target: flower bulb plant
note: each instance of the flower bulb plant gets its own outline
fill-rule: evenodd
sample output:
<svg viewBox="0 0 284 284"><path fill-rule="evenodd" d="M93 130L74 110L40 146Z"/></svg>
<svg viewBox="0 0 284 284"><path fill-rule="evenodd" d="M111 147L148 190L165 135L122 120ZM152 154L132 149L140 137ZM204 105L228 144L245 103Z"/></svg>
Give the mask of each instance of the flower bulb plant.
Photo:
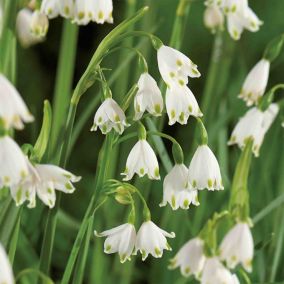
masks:
<svg viewBox="0 0 284 284"><path fill-rule="evenodd" d="M284 278L281 268L284 225L282 219L284 155L282 151L283 102L282 63L284 39L280 16L275 13L283 8L276 0L265 0L261 5L248 0L209 0L205 1L135 0L120 1L104 0L53 0L19 1L0 0L0 284L25 283L181 283L227 284L281 282ZM202 27L202 20L212 34ZM262 36L269 29L270 33Z"/></svg>

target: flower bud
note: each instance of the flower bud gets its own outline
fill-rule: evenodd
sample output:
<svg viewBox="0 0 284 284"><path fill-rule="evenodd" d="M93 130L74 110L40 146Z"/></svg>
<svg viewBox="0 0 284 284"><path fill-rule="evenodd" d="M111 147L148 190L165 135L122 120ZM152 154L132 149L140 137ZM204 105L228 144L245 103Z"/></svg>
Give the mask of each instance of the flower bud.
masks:
<svg viewBox="0 0 284 284"><path fill-rule="evenodd" d="M218 6L212 5L214 6L211 6L207 7L204 13L204 23L206 27L206 28L210 29L213 33L217 31L215 30L222 29L224 21L224 16L221 10Z"/></svg>

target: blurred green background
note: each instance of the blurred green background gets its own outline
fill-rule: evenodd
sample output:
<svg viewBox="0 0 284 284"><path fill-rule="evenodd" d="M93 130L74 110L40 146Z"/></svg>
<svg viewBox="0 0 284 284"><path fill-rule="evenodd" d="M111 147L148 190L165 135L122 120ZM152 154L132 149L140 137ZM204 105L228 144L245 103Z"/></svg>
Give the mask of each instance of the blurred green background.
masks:
<svg viewBox="0 0 284 284"><path fill-rule="evenodd" d="M140 257L133 257L131 262L121 265L116 255L103 255L103 240L92 237L84 283L177 283L195 283L194 279L184 279L178 271L167 270L168 261L186 241L195 236L213 213L227 206L230 192L230 185L240 150L236 147L227 148L226 143L233 127L239 118L246 110L245 104L237 98L246 74L261 57L267 43L274 37L284 32L284 0L250 0L249 4L264 23L258 33L244 32L239 42L235 42L229 38L225 31L221 37L223 53L217 67L218 76L214 84L209 106L205 118L205 123L209 133L209 143L219 159L226 189L222 192L212 192L204 191L200 193L200 206L187 211L179 210L174 212L168 207L160 209L158 205L162 198L162 181L150 182L145 178L134 181L149 202L154 221L167 231L175 231L177 236L169 242L173 248L173 252L165 252L163 258L158 260L150 257L143 263ZM94 105L81 132L76 133L78 137L74 144L67 169L83 177L74 195L63 196L52 264L52 277L55 281L61 277L79 226L94 188L94 181L98 153L104 138L99 131L95 133L89 132L97 105ZM49 99L52 103L59 53L63 20L60 18L50 21L50 29L45 42L29 49L18 48L17 87L36 118L35 123L28 125L24 131L16 134L17 141L21 143L34 142L41 126L43 99ZM260 157L253 161L249 184L252 217L277 197L284 193L284 170L283 131L280 126L281 122L279 117L268 133L260 152ZM254 269L251 278L253 283L274 283L284 281L283 261L284 219L284 207L280 206L253 227L254 240L257 247L255 254ZM203 13L205 8L203 1L192 1L181 50L197 64L202 75L200 79L191 79L189 85L201 106L208 72L214 37L203 25ZM171 37L178 0L114 0L114 14L115 24L120 23L131 9L135 10L145 5L150 5L150 11L135 28L156 33L167 45ZM32 210L24 209L24 213L15 264L16 271L36 264L39 256L47 210L42 205ZM132 59L120 71L114 81L112 77L116 70L124 61L129 59L129 51L109 56L102 66L113 70L106 71L107 78L113 81L111 86L115 97L119 102L139 77L136 58ZM99 42L114 26L89 24L85 27L80 27L74 73L74 86L84 71ZM95 228L100 231L123 223L127 218L127 209L110 200L95 216ZM164 131L177 139L184 149L187 165L196 146L194 139L194 120L190 119L186 126L175 125L169 128L165 123ZM133 45L138 45L148 60L150 73L159 81L155 52L148 41L143 38L135 38ZM112 163L112 177L119 178L119 173L123 172L128 152L136 140L129 140L120 148ZM91 104L100 94L99 84L95 84L81 100L77 116L77 122L86 115ZM284 51L272 66L268 87L284 82ZM166 173L165 169L161 166L162 178ZM165 142L169 152L171 145ZM67 110L62 109L63 116Z"/></svg>

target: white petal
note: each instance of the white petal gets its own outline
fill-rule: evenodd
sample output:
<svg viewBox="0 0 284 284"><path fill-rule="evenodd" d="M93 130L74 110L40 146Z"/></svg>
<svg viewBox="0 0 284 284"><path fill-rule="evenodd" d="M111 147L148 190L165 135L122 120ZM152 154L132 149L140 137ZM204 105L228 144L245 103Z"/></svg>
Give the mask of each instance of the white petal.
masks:
<svg viewBox="0 0 284 284"><path fill-rule="evenodd" d="M0 283L7 284L14 284L14 278L12 268L9 261L8 256L5 251L2 245L0 243Z"/></svg>

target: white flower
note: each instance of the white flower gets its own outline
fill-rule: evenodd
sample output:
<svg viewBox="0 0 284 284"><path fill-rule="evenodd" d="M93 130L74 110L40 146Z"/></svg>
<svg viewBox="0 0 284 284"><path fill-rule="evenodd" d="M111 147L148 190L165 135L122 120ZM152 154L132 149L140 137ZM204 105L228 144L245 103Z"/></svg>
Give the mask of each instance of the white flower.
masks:
<svg viewBox="0 0 284 284"><path fill-rule="evenodd" d="M9 261L8 257L3 247L0 242L0 283L3 284L14 284L14 278L12 268Z"/></svg>
<svg viewBox="0 0 284 284"><path fill-rule="evenodd" d="M169 233L161 229L151 221L145 221L141 226L137 234L137 237L135 247L135 255L139 250L142 255L142 260L144 261L148 256L148 254L150 254L156 258L158 258L162 257L164 249L168 250L172 250L168 243L166 237L170 238L174 238L175 236L174 232Z"/></svg>
<svg viewBox="0 0 284 284"><path fill-rule="evenodd" d="M63 0L57 1L59 0L43 0L41 6L40 11L43 13L50 19L56 18L59 14L59 3Z"/></svg>
<svg viewBox="0 0 284 284"><path fill-rule="evenodd" d="M169 268L172 269L176 269L174 268L180 267L181 274L186 277L193 275L198 279L200 276L204 266L205 260L205 255L203 250L204 248L204 241L197 237L188 241L186 244L184 244L173 259L171 259Z"/></svg>
<svg viewBox="0 0 284 284"><path fill-rule="evenodd" d="M142 177L147 174L149 179L153 179L157 180L160 179L159 170L159 165L154 151L147 141L145 139L141 139L134 145L128 156L126 164L126 168L123 174L121 175L125 175L124 181L131 180L135 173Z"/></svg>
<svg viewBox="0 0 284 284"><path fill-rule="evenodd" d="M32 33L31 30L31 23L33 15L32 11L26 8L21 10L20 10L17 15L16 24L16 29L17 35L21 45L26 48L38 43L42 42L44 39L44 37L37 36Z"/></svg>
<svg viewBox="0 0 284 284"><path fill-rule="evenodd" d="M57 0L58 2L58 6L59 12L62 17L68 18L72 18L74 15L74 9L75 3L74 5L74 0Z"/></svg>
<svg viewBox="0 0 284 284"><path fill-rule="evenodd" d="M19 129L23 129L24 125L23 122L29 122L33 121L33 117L30 113L28 109L17 90L15 88L10 82L4 75L0 74L0 102L1 100L0 109L0 119L2 120L4 128L8 129L12 127Z"/></svg>
<svg viewBox="0 0 284 284"><path fill-rule="evenodd" d="M263 112L256 107L250 109L239 121L235 127L233 131L230 139L228 143L230 145L236 144L242 149L244 148L248 140L251 139L253 140L253 147L252 149L255 156L259 156L259 150L262 144L265 135L268 130L275 119L279 111L279 108L277 104L271 104L268 109Z"/></svg>
<svg viewBox="0 0 284 284"><path fill-rule="evenodd" d="M225 12L227 16L228 30L232 38L236 40L240 39L240 37L244 29L254 32L258 31L262 23L256 15L251 9L248 5L247 0L227 0L223 6Z"/></svg>
<svg viewBox="0 0 284 284"><path fill-rule="evenodd" d="M220 190L224 188L222 184L222 180L219 165L217 160L214 154L211 150L207 145L200 145L197 149L190 163L189 170L189 181L191 185L192 185L194 189L202 190L207 187L209 190Z"/></svg>
<svg viewBox="0 0 284 284"><path fill-rule="evenodd" d="M190 89L186 86L183 87L177 86L174 88L168 88L166 94L166 106L167 112L169 119L169 125L172 125L178 122L181 124L187 124L188 119L190 115L196 117L200 117L203 115L195 98L193 94Z"/></svg>
<svg viewBox="0 0 284 284"><path fill-rule="evenodd" d="M121 225L109 230L107 230L101 233L97 233L95 230L95 235L99 237L107 237L104 243L104 252L108 254L114 253L118 252L119 254L121 263L123 263L127 260L129 260L134 248L136 240L136 232L135 228L132 224L128 223Z"/></svg>
<svg viewBox="0 0 284 284"><path fill-rule="evenodd" d="M168 174L165 178L163 184L163 200L160 206L165 206L168 202L171 206L173 210L177 210L179 207L183 209L188 209L191 203L197 206L199 205L197 193L197 190L191 190L191 186L188 182L188 168L183 164L176 164Z"/></svg>
<svg viewBox="0 0 284 284"><path fill-rule="evenodd" d="M138 91L134 99L135 118L133 119L138 120L143 116L143 115L146 110L151 114L155 116L160 116L163 110L163 100L160 89L157 85L156 81L152 78L152 76L147 73L143 73L140 77L138 83Z"/></svg>
<svg viewBox="0 0 284 284"><path fill-rule="evenodd" d="M9 187L18 183L26 178L28 174L28 168L25 157L18 145L8 136L6 135L0 137L0 189L5 186Z"/></svg>
<svg viewBox="0 0 284 284"><path fill-rule="evenodd" d="M261 59L252 69L247 76L244 83L240 95L239 93L239 97L243 99L247 104L247 106L250 106L257 103L264 93L267 85L269 74L270 67L270 63L269 61L265 59Z"/></svg>
<svg viewBox="0 0 284 284"><path fill-rule="evenodd" d="M254 251L254 245L252 235L248 223L237 223L225 236L220 246L220 259L226 261L227 266L231 269L233 269L240 263L248 272L252 272L252 263Z"/></svg>
<svg viewBox="0 0 284 284"><path fill-rule="evenodd" d="M209 257L211 258L207 258L205 262L204 267L201 278L201 284L215 284L219 283L234 284L240 283L239 282L237 278L236 275L231 274L231 272L227 269L224 266L218 259L217 257Z"/></svg>
<svg viewBox="0 0 284 284"><path fill-rule="evenodd" d="M91 129L91 131L96 131L98 127L99 127L102 133L106 134L111 131L112 127L117 133L122 134L123 132L125 127L129 126L126 121L126 117L123 111L117 103L111 98L107 98L101 105L97 111L94 118L94 123Z"/></svg>
<svg viewBox="0 0 284 284"><path fill-rule="evenodd" d="M55 204L56 198L55 190L61 191L65 193L73 193L75 189L72 183L77 182L82 178L78 177L67 171L57 166L53 165L35 164L34 166L28 161L27 161L29 169L29 177L25 180L16 185L10 186L11 194L16 203L17 206L23 204L26 200L29 201L28 207L31 208L35 207L36 203L36 194L42 201L42 202L51 208L53 208Z"/></svg>
<svg viewBox="0 0 284 284"><path fill-rule="evenodd" d="M74 22L78 24L79 25L87 25L93 18L96 12L95 9L95 2L97 1L89 0L75 0L74 17Z"/></svg>
<svg viewBox="0 0 284 284"><path fill-rule="evenodd" d="M178 85L185 86L188 82L188 77L200 77L200 74L198 70L196 65L186 56L182 53L177 50L167 46L163 45L158 49L157 56L159 70L163 79L167 85L171 87L173 85Z"/></svg>
<svg viewBox="0 0 284 284"><path fill-rule="evenodd" d="M215 5L213 5L207 7L204 13L204 23L206 27L214 32L217 30L222 28L223 26L224 20L224 16L219 6Z"/></svg>
<svg viewBox="0 0 284 284"><path fill-rule="evenodd" d="M96 0L94 4L95 4L95 12L93 18L94 21L99 24L103 24L105 22L109 23L113 23L113 15L112 17L113 9L113 4L112 0Z"/></svg>
<svg viewBox="0 0 284 284"><path fill-rule="evenodd" d="M31 33L38 37L40 37L42 38L46 36L48 29L49 25L49 21L46 15L40 11L38 10L37 10L33 12L31 19L30 25L30 29Z"/></svg>
<svg viewBox="0 0 284 284"><path fill-rule="evenodd" d="M113 5L112 0L75 0L74 17L74 22L80 25L86 25L91 21L98 22L96 23L103 24L104 22L113 23L113 19L112 15L113 9Z"/></svg>

